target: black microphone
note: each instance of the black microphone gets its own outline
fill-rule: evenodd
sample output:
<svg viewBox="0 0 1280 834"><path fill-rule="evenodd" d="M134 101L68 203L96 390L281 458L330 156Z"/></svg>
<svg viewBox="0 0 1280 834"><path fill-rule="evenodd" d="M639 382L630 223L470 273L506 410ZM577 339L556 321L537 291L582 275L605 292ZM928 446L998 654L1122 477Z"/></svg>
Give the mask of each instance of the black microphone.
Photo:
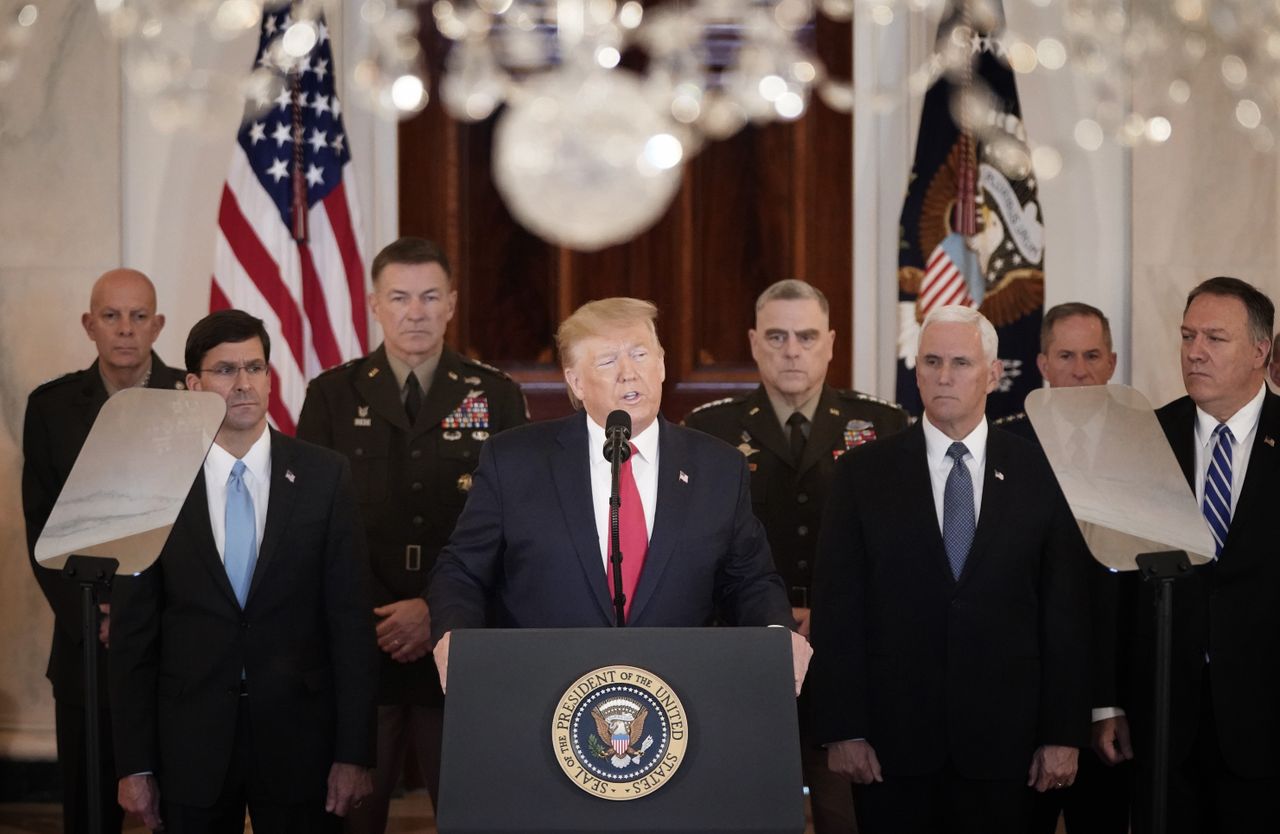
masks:
<svg viewBox="0 0 1280 834"><path fill-rule="evenodd" d="M624 462L628 459L631 452L629 441L631 434L632 423L630 414L624 410L619 409L611 412L607 417L605 426L606 442L603 449L604 458L611 462L616 459L619 463Z"/></svg>

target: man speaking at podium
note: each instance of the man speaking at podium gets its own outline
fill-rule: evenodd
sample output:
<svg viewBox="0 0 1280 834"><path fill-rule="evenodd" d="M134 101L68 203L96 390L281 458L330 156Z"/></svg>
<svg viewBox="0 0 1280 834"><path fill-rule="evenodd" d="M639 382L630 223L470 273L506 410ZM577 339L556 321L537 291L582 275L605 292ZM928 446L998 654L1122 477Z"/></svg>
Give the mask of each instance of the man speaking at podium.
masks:
<svg viewBox="0 0 1280 834"><path fill-rule="evenodd" d="M773 564L765 533L751 510L747 464L738 450L705 434L670 423L658 414L666 365L654 325L658 309L650 302L627 298L612 298L586 303L562 323L555 337L572 403L582 408L571 417L514 428L493 437L483 446L469 498L449 543L438 559L426 594L442 683L446 685L449 633L458 628L614 627L615 621L609 528L611 466L603 452L609 415L619 409L631 417L631 454L620 470L619 535L624 561L621 567L626 626L696 627L710 625L717 617L735 626L791 625L791 606ZM794 672L798 691L811 655L807 640L791 632Z"/></svg>

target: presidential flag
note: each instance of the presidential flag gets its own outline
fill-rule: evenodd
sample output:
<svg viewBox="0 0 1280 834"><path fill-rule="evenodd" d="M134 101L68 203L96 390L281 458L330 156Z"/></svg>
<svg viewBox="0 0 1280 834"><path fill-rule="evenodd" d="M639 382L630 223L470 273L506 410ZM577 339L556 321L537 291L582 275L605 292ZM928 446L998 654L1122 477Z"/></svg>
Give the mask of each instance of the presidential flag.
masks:
<svg viewBox="0 0 1280 834"><path fill-rule="evenodd" d="M275 98L250 105L240 131L220 203L215 259L210 300L210 311L236 307L263 319L271 342L272 389L268 416L281 431L292 434L305 396L307 381L323 370L368 352L366 292L356 200L348 167L351 159L334 81L336 74L324 17L309 21L315 44L305 57L285 61L280 41L295 21L290 4L264 9L255 66L277 71L282 82Z"/></svg>
<svg viewBox="0 0 1280 834"><path fill-rule="evenodd" d="M915 356L921 321L934 308L952 303L976 307L996 326L1005 371L997 389L987 399L987 414L991 419L1021 411L1025 395L1042 384L1036 363L1044 294L1044 227L1013 75L1002 44L1003 12L998 3L981 4L993 14L986 25L970 16L973 0L951 0L939 26L934 65L935 78L925 97L913 168L901 214L898 281L899 317L897 399L914 415L922 410L915 379ZM958 72L944 73L944 51L958 49L970 57ZM968 115L957 125L956 112Z"/></svg>

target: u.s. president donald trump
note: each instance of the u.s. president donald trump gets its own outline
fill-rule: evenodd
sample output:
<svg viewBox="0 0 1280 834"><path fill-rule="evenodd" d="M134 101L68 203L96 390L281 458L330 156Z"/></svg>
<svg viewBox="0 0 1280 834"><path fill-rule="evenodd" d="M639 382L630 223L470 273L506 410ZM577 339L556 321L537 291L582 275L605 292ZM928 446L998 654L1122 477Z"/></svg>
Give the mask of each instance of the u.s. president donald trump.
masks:
<svg viewBox="0 0 1280 834"><path fill-rule="evenodd" d="M696 627L710 624L717 618L734 625L793 626L790 604L774 567L763 528L751 511L748 468L742 454L722 441L668 422L659 413L665 364L654 326L657 310L651 302L628 298L612 298L586 303L562 323L555 337L571 399L580 410L566 418L523 426L492 437L483 446L468 501L447 548L440 554L426 594L442 683L446 683L449 634L453 629L485 627L609 627L615 625L608 523L611 466L602 453L607 415L620 408L632 417L632 453L620 472L622 576L628 626ZM812 654L806 640L791 632L797 692Z"/></svg>

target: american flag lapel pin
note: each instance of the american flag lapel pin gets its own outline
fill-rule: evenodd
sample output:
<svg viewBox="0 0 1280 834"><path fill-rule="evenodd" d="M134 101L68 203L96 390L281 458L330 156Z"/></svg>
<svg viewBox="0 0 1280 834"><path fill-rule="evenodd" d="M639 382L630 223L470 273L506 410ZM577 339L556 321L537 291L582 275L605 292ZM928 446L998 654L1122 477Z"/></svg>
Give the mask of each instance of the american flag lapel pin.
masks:
<svg viewBox="0 0 1280 834"><path fill-rule="evenodd" d="M993 470L994 477L998 480L1004 481L1004 474L999 470Z"/></svg>
<svg viewBox="0 0 1280 834"><path fill-rule="evenodd" d="M689 484L689 477L682 469L677 476L682 483Z"/></svg>
<svg viewBox="0 0 1280 834"><path fill-rule="evenodd" d="M296 478L295 474L290 470L286 470L285 477L290 483L294 483Z"/></svg>

